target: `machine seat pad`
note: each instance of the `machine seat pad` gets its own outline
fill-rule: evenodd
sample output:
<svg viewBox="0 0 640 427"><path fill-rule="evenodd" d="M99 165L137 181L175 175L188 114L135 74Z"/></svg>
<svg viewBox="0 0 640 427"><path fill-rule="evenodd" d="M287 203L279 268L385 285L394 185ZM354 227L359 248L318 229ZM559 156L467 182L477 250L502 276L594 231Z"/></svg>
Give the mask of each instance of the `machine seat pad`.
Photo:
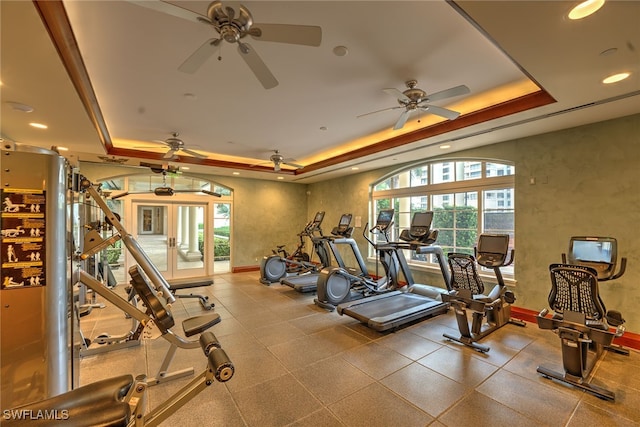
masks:
<svg viewBox="0 0 640 427"><path fill-rule="evenodd" d="M54 397L15 408L14 410L31 411L32 417L24 419L11 418L3 421L2 425L14 427L19 426L37 427L42 426L51 426L54 421L45 417L36 417L39 411L51 413L55 409L59 418L66 413L67 419L56 421L65 427L98 426L127 426L131 414L129 405L122 400L134 382L133 376L128 374L92 383Z"/></svg>
<svg viewBox="0 0 640 427"><path fill-rule="evenodd" d="M473 300L482 302L487 303L492 303L494 300L488 296L483 294L476 294L474 295L473 296Z"/></svg>
<svg viewBox="0 0 640 427"><path fill-rule="evenodd" d="M171 291L174 292L178 290L195 288L200 287L204 287L213 285L213 280L209 279L202 279L204 280L190 281L179 282L177 281L168 281L169 285Z"/></svg>
<svg viewBox="0 0 640 427"><path fill-rule="evenodd" d="M211 313L213 314L195 316L187 319L182 322L183 331L187 337L202 333L221 321L220 315L216 313Z"/></svg>

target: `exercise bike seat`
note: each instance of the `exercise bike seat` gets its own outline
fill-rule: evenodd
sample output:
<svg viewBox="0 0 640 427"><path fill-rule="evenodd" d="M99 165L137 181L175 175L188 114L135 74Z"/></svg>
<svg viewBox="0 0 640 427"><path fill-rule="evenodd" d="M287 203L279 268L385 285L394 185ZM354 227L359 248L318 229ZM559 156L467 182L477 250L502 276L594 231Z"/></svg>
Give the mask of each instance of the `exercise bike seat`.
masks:
<svg viewBox="0 0 640 427"><path fill-rule="evenodd" d="M3 420L2 425L13 427L26 426L30 427L49 426L56 424L67 427L112 426L126 426L130 417L130 407L123 399L134 382L133 376L128 374L95 382L48 399L25 405L9 410L10 413L22 414L22 420L17 415ZM48 417L41 414L48 414Z"/></svg>

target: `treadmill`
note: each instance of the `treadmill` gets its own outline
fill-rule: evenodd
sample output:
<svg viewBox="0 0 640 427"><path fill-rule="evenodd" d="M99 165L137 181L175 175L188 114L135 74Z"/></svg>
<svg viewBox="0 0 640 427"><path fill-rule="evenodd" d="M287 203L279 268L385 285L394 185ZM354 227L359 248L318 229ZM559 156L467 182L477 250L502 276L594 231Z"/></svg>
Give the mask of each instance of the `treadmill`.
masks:
<svg viewBox="0 0 640 427"><path fill-rule="evenodd" d="M330 266L330 256L327 247L329 248L338 266L345 268L341 255L335 246L337 244L348 244L355 245L355 240L351 239L351 234L354 228L350 226L352 214L343 214L340 219L338 226L331 231L331 236L313 236L311 239L317 254L323 267ZM295 290L302 293L315 292L317 288L317 280L320 272L308 272L310 273L296 276L286 277L281 280L281 284L289 286Z"/></svg>
<svg viewBox="0 0 640 427"><path fill-rule="evenodd" d="M430 230L433 212L419 212L414 214L410 229L402 232L401 236L402 242L390 242L389 246L395 248L400 267L408 283L408 291L393 291L362 299L346 302L338 305L337 310L340 315L347 315L365 324L376 331L386 331L414 321L446 313L449 308L449 304L442 301L440 295L449 291L450 283L450 273L442 250L439 245L434 245L437 238L437 230ZM446 289L427 285L415 284L405 257L403 253L405 249L413 250L420 254L435 254L445 281Z"/></svg>

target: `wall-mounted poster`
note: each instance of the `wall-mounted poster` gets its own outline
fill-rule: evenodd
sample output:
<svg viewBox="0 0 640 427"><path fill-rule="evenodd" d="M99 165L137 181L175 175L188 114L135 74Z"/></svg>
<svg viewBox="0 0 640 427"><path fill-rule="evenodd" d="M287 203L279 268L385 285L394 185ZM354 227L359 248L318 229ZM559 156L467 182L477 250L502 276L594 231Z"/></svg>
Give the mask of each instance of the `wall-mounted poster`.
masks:
<svg viewBox="0 0 640 427"><path fill-rule="evenodd" d="M46 257L45 248L45 218L46 196L44 191L29 189L5 188L0 193L0 197L2 201L2 210L0 216L0 257L1 261L0 278L0 289L22 288L33 286L45 286L45 261Z"/></svg>

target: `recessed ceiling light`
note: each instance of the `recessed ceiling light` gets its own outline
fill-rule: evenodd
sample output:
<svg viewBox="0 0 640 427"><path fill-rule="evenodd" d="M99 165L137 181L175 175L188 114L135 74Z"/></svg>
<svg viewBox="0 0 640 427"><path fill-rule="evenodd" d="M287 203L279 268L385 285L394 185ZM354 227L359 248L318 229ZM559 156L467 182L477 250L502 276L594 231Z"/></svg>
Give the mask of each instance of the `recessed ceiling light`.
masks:
<svg viewBox="0 0 640 427"><path fill-rule="evenodd" d="M282 180L285 178L281 176L278 176L277 178L278 180Z"/></svg>
<svg viewBox="0 0 640 427"><path fill-rule="evenodd" d="M54 147L59 151L69 151L69 149L67 147L59 146Z"/></svg>
<svg viewBox="0 0 640 427"><path fill-rule="evenodd" d="M582 19L594 13L601 8L604 4L606 0L587 0L582 2L576 6L569 12L568 17L573 20L577 20Z"/></svg>
<svg viewBox="0 0 640 427"><path fill-rule="evenodd" d="M333 48L333 52L335 55L340 57L345 56L348 54L348 48L344 46L337 46Z"/></svg>
<svg viewBox="0 0 640 427"><path fill-rule="evenodd" d="M189 170L191 168L184 166L179 169L185 170Z"/></svg>
<svg viewBox="0 0 640 427"><path fill-rule="evenodd" d="M39 123L32 122L28 124L30 125L30 126L41 129L47 129L48 127L47 125Z"/></svg>
<svg viewBox="0 0 640 427"><path fill-rule="evenodd" d="M444 144L439 147L441 149L447 149L451 147L449 144Z"/></svg>
<svg viewBox="0 0 640 427"><path fill-rule="evenodd" d="M351 170L359 170L359 168L357 167L352 167Z"/></svg>
<svg viewBox="0 0 640 427"><path fill-rule="evenodd" d="M602 82L605 84L610 84L618 82L624 80L630 76L630 72L622 72L624 73L619 73L611 75L605 78Z"/></svg>
<svg viewBox="0 0 640 427"><path fill-rule="evenodd" d="M239 172L235 171L237 172L232 172L233 175L240 175L240 172Z"/></svg>

